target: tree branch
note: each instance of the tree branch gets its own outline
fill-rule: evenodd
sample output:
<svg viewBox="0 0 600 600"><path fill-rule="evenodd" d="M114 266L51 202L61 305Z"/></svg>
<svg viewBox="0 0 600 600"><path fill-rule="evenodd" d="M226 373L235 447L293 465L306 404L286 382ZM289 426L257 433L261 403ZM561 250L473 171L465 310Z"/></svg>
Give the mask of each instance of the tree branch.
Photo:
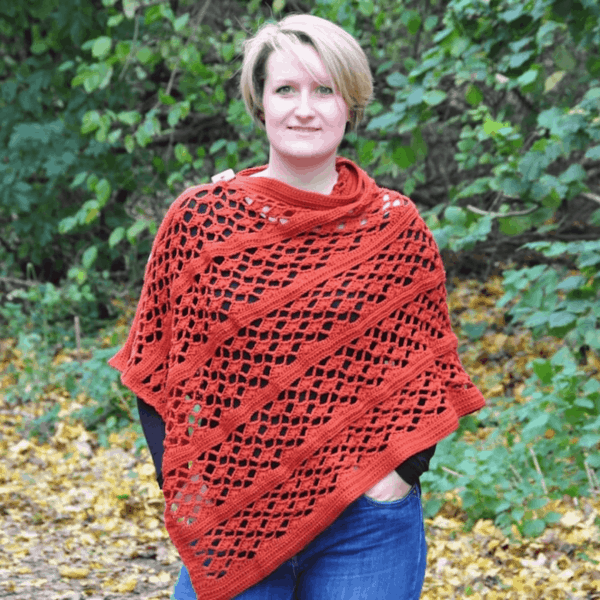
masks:
<svg viewBox="0 0 600 600"><path fill-rule="evenodd" d="M484 216L490 216L493 218L504 217L523 216L531 213L537 210L538 208L537 206L523 211L517 211L504 213L490 212L480 209L471 205L467 205L467 209L476 214Z"/></svg>
<svg viewBox="0 0 600 600"><path fill-rule="evenodd" d="M600 196L596 195L597 194L583 192L582 195L587 198L600 204Z"/></svg>
<svg viewBox="0 0 600 600"><path fill-rule="evenodd" d="M135 48L137 43L137 39L139 34L139 27L140 15L137 14L137 7L136 12L134 18L135 19L134 34L131 47L125 63L121 72L119 75L118 81L122 81L127 70L132 60Z"/></svg>

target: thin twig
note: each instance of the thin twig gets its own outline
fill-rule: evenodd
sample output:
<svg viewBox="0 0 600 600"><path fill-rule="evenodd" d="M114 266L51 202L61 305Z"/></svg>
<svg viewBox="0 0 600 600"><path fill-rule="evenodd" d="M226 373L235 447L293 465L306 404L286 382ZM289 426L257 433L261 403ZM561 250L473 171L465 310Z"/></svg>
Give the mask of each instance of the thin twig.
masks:
<svg viewBox="0 0 600 600"><path fill-rule="evenodd" d="M444 466L442 466L442 470L443 470L453 475L458 477L462 477L463 475Z"/></svg>
<svg viewBox="0 0 600 600"><path fill-rule="evenodd" d="M169 0L156 0L149 2L145 3L141 3L134 9L136 12L139 10L162 4L167 4Z"/></svg>
<svg viewBox="0 0 600 600"><path fill-rule="evenodd" d="M590 490L591 494L595 497L600 491L600 485L597 478L596 474L587 462L587 459L584 459L584 464L586 472L590 485Z"/></svg>
<svg viewBox="0 0 600 600"><path fill-rule="evenodd" d="M548 492L544 477L539 464L536 456L532 448L530 446L529 450L531 454L533 459L534 465L539 476L540 476L541 482L542 487L546 496L548 496Z"/></svg>
<svg viewBox="0 0 600 600"><path fill-rule="evenodd" d="M509 463L509 467L512 471L516 477L518 482L522 482L523 480L522 476L520 475L513 465Z"/></svg>
<svg viewBox="0 0 600 600"><path fill-rule="evenodd" d="M582 195L587 198L598 203L600 203L600 196L597 195L592 193L583 192Z"/></svg>
<svg viewBox="0 0 600 600"><path fill-rule="evenodd" d="M74 316L74 325L76 341L77 355L77 359L80 365L82 364L81 338L80 331L80 325L79 316Z"/></svg>
<svg viewBox="0 0 600 600"><path fill-rule="evenodd" d="M137 14L137 8L135 14L134 20L135 18L134 34L131 47L125 63L121 72L118 79L120 82L123 78L132 60L135 49L137 43L137 39L139 34L139 26L140 16L141 15Z"/></svg>
<svg viewBox="0 0 600 600"><path fill-rule="evenodd" d="M184 44L184 46L190 42L195 32L200 25L210 4L211 0L206 0L203 6L198 13L195 20L190 26L191 31L189 36ZM172 88L174 84L175 78L179 70L179 66L175 66L171 72L170 76L165 93L166 95L170 95ZM160 104L160 100L155 107L156 109Z"/></svg>
<svg viewBox="0 0 600 600"><path fill-rule="evenodd" d="M0 277L0 283L5 283L18 285L29 286L34 286L38 283L34 281L24 280L12 277Z"/></svg>
<svg viewBox="0 0 600 600"><path fill-rule="evenodd" d="M118 399L122 407L127 414L131 421L135 421L135 418L130 409L126 401L122 395L118 393Z"/></svg>
<svg viewBox="0 0 600 600"><path fill-rule="evenodd" d="M468 204L467 208L472 212L484 216L489 216L493 218L506 217L520 216L524 216L533 212L539 208L537 207L532 207L524 211L518 211L503 213L498 213L486 211L478 208Z"/></svg>

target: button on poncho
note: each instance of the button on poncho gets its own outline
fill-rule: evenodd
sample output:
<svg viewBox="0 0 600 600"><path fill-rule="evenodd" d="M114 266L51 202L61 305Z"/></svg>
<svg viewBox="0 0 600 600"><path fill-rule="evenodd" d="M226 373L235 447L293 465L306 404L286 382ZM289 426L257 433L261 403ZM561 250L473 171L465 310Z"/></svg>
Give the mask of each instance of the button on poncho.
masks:
<svg viewBox="0 0 600 600"><path fill-rule="evenodd" d="M411 201L397 192L380 187L352 162L338 157L336 164L339 180L330 196L307 192L268 178L249 177L265 167L245 170L232 179L190 188L172 204L155 238L137 311L126 344L109 363L121 371L123 383L157 410L167 425L163 466L166 527L190 574L195 591L202 600L228 600L258 582L327 528L346 507L408 457L438 442L457 428L459 417L482 408L484 399L461 366L446 304L445 274L435 240Z"/></svg>

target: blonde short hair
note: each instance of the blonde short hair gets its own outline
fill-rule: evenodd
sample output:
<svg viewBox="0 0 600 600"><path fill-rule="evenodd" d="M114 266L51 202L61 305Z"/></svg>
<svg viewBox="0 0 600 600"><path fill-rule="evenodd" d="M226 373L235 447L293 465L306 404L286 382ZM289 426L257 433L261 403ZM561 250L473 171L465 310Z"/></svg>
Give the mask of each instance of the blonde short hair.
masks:
<svg viewBox="0 0 600 600"><path fill-rule="evenodd" d="M255 35L244 42L244 57L240 85L242 96L247 110L259 128L264 129L264 124L260 117L263 107L263 98L266 62L273 51L282 50L296 52L294 47L300 44L309 44L314 48L323 62L328 74L350 109L349 130L355 130L363 117L365 109L371 99L373 91L372 75L366 55L354 37L337 25L320 17L305 14L288 16L277 23L268 23L262 26ZM314 75L309 66L305 64L305 68Z"/></svg>

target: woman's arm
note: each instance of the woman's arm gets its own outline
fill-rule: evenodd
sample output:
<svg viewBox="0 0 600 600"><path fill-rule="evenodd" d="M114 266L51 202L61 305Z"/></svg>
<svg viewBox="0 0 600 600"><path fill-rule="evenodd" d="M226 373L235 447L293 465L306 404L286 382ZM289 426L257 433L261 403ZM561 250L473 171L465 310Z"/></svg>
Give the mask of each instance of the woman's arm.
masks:
<svg viewBox="0 0 600 600"><path fill-rule="evenodd" d="M400 477L410 485L414 485L423 473L429 470L429 463L434 454L436 449L436 444L410 457L398 466L395 470Z"/></svg>
<svg viewBox="0 0 600 600"><path fill-rule="evenodd" d="M165 424L156 409L145 402L142 398L137 397L138 410L144 434L155 466L157 477L157 481L161 490L163 485L162 466L162 462L164 450L164 440L166 431Z"/></svg>

